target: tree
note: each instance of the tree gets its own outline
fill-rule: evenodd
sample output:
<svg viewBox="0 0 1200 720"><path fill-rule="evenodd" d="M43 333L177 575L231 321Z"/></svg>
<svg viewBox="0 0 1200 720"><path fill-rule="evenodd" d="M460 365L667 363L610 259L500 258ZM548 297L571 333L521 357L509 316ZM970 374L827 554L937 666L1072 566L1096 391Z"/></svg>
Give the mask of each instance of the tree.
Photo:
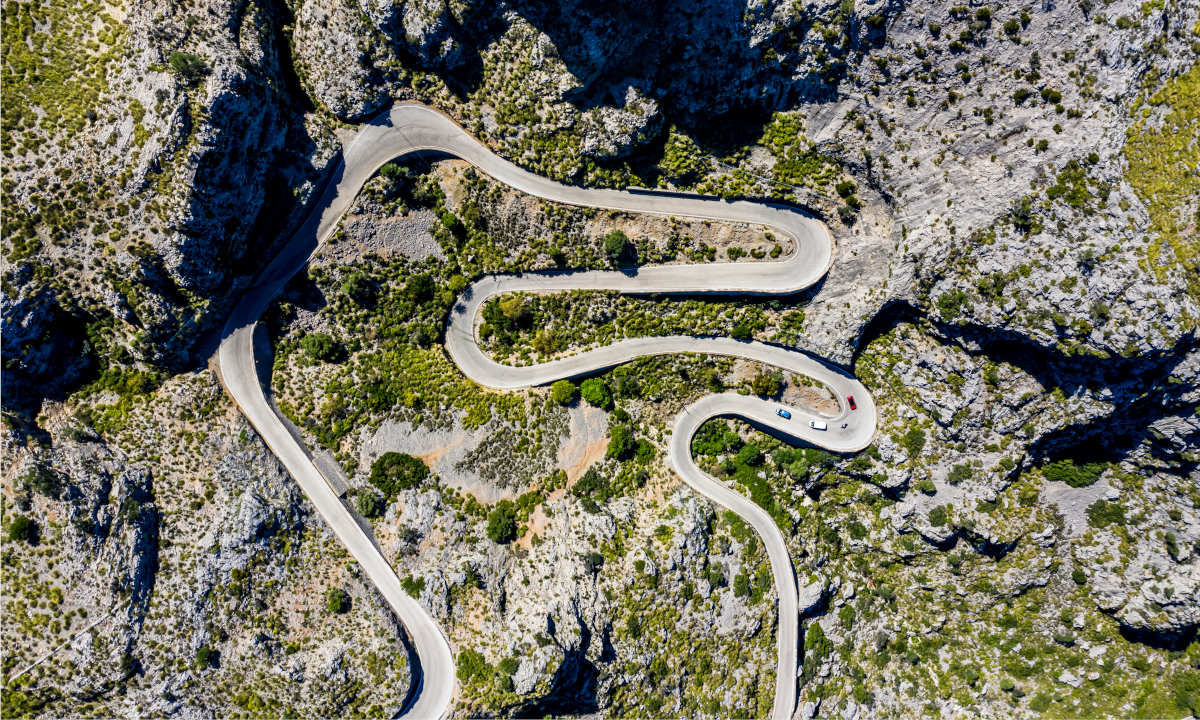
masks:
<svg viewBox="0 0 1200 720"><path fill-rule="evenodd" d="M358 494L356 500L356 505L358 512L366 518L373 519L378 517L384 514L387 505L384 497L378 493L370 490L365 490Z"/></svg>
<svg viewBox="0 0 1200 720"><path fill-rule="evenodd" d="M57 473L40 465L32 465L21 478L26 486L44 496L53 499L58 499L62 486L61 480Z"/></svg>
<svg viewBox="0 0 1200 720"><path fill-rule="evenodd" d="M433 277L428 273L422 273L410 277L406 283L405 288L405 292L408 297L415 302L420 303L424 302L432 298L435 289Z"/></svg>
<svg viewBox="0 0 1200 720"><path fill-rule="evenodd" d="M328 363L336 362L344 356L344 350L339 342L326 333L310 333L301 340L301 347L310 358L316 361Z"/></svg>
<svg viewBox="0 0 1200 720"><path fill-rule="evenodd" d="M195 659L195 666L200 669L212 667L218 659L219 653L209 646L205 645L199 648L196 652Z"/></svg>
<svg viewBox="0 0 1200 720"><path fill-rule="evenodd" d="M500 300L498 304L500 310L504 318L516 325L524 325L530 318L530 311L525 297L518 295L511 295Z"/></svg>
<svg viewBox="0 0 1200 720"><path fill-rule="evenodd" d="M368 307L374 304L377 292L375 285L366 274L360 271L354 271L347 276L341 287L342 292L358 305Z"/></svg>
<svg viewBox="0 0 1200 720"><path fill-rule="evenodd" d="M610 409L612 406L612 394L607 384L602 380L598 378L589 378L582 383L580 389L581 395L584 400L593 405L605 409Z"/></svg>
<svg viewBox="0 0 1200 720"><path fill-rule="evenodd" d="M910 459L914 459L919 455L925 444L926 438L924 431L918 427L911 427L900 439L900 444L908 453Z"/></svg>
<svg viewBox="0 0 1200 720"><path fill-rule="evenodd" d="M610 438L606 453L606 457L622 460L630 456L636 444L634 434L632 430L628 425L622 424L616 424L610 430Z"/></svg>
<svg viewBox="0 0 1200 720"><path fill-rule="evenodd" d="M332 588L327 595L327 608L331 613L340 614L344 614L351 609L351 599L345 591L339 588Z"/></svg>
<svg viewBox="0 0 1200 720"><path fill-rule="evenodd" d="M373 462L368 481L382 492L389 501L401 490L415 488L429 476L429 470L421 460L410 455L394 452L386 452Z"/></svg>
<svg viewBox="0 0 1200 720"><path fill-rule="evenodd" d="M565 379L554 382L551 388L551 401L560 406L565 406L569 405L575 401L577 393L577 389L574 383Z"/></svg>
<svg viewBox="0 0 1200 720"><path fill-rule="evenodd" d="M756 466L761 464L763 460L763 456L760 450L756 444L751 443L744 446L740 449L736 455L736 462L740 465Z"/></svg>
<svg viewBox="0 0 1200 720"><path fill-rule="evenodd" d="M516 506L511 500L504 499L499 502L489 514L487 520L487 535L494 542L501 544L506 544L516 539L517 535Z"/></svg>
<svg viewBox="0 0 1200 720"><path fill-rule="evenodd" d="M632 246L626 234L620 230L613 230L604 236L604 251L607 258L611 265L618 266L625 264L631 259L632 253Z"/></svg>
<svg viewBox="0 0 1200 720"><path fill-rule="evenodd" d="M35 520L25 515L17 515L12 521L9 527L8 536L11 541L24 541L31 545L36 545L39 537L39 530Z"/></svg>
<svg viewBox="0 0 1200 720"><path fill-rule="evenodd" d="M751 383L752 391L756 394L763 397L774 397L780 395L783 378L781 374L773 372L759 372L753 379Z"/></svg>
<svg viewBox="0 0 1200 720"><path fill-rule="evenodd" d="M208 74L209 69L203 58L191 53L179 51L173 51L169 57L168 63L172 70L186 82L192 84L200 80Z"/></svg>

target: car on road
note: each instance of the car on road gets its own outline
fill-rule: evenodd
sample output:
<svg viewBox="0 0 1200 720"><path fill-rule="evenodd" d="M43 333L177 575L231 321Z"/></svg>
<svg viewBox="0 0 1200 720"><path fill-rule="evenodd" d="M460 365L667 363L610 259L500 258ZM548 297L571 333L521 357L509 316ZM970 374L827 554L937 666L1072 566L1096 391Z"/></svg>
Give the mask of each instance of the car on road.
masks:
<svg viewBox="0 0 1200 720"><path fill-rule="evenodd" d="M856 410L857 406L853 396L851 395L846 397L850 410Z"/></svg>
<svg viewBox="0 0 1200 720"><path fill-rule="evenodd" d="M777 415L785 419L791 419L791 413L783 408L779 408L776 412Z"/></svg>
<svg viewBox="0 0 1200 720"><path fill-rule="evenodd" d="M823 421L814 421L809 421L809 427L813 429L818 430L824 431L828 429L828 424Z"/></svg>

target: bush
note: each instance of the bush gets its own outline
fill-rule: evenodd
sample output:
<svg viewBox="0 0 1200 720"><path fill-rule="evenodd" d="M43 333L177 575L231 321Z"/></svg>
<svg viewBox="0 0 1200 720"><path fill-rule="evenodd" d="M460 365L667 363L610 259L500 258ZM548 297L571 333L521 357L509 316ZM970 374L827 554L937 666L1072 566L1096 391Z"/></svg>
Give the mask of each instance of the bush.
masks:
<svg viewBox="0 0 1200 720"><path fill-rule="evenodd" d="M628 458L632 453L636 445L636 441L632 429L626 424L617 424L611 427L609 443L606 452L606 457L621 460Z"/></svg>
<svg viewBox="0 0 1200 720"><path fill-rule="evenodd" d="M1014 102L1019 105L1029 98L1034 93L1031 89L1024 87L1016 89L1013 94Z"/></svg>
<svg viewBox="0 0 1200 720"><path fill-rule="evenodd" d="M426 586L426 582L424 578L417 578L410 575L401 579L402 588L413 598L418 598L420 594Z"/></svg>
<svg viewBox="0 0 1200 720"><path fill-rule="evenodd" d="M625 233L620 230L613 230L604 236L604 253L611 265L618 266L629 262L632 258L632 245Z"/></svg>
<svg viewBox="0 0 1200 720"><path fill-rule="evenodd" d="M970 464L966 463L960 463L953 466L949 472L946 480L953 485L958 485L964 481L970 479L972 472Z"/></svg>
<svg viewBox="0 0 1200 720"><path fill-rule="evenodd" d="M301 348L310 358L316 361L329 363L339 361L344 355L344 348L331 336L324 333L310 333L301 340Z"/></svg>
<svg viewBox="0 0 1200 720"><path fill-rule="evenodd" d="M351 599L345 591L339 588L335 588L330 590L327 596L327 608L331 613L340 614L346 614L351 608Z"/></svg>
<svg viewBox="0 0 1200 720"><path fill-rule="evenodd" d="M1101 529L1113 525L1124 525L1126 520L1123 507L1117 503L1104 500L1098 500L1087 508L1086 512L1089 525L1094 528Z"/></svg>
<svg viewBox="0 0 1200 720"><path fill-rule="evenodd" d="M387 504L385 498L373 491L368 490L358 493L356 500L356 505L358 512L366 518L373 519L382 516L386 510Z"/></svg>
<svg viewBox="0 0 1200 720"><path fill-rule="evenodd" d="M435 290L433 277L428 272L411 276L405 284L405 294L414 302L421 303L432 299Z"/></svg>
<svg viewBox="0 0 1200 720"><path fill-rule="evenodd" d="M946 525L948 521L948 515L945 506L938 506L929 511L928 518L931 526L936 527L942 527Z"/></svg>
<svg viewBox="0 0 1200 720"><path fill-rule="evenodd" d="M936 486L930 478L927 477L922 479L918 485L917 489L924 494L928 495L932 495L936 494Z"/></svg>
<svg viewBox="0 0 1200 720"><path fill-rule="evenodd" d="M735 457L736 462L740 465L757 466L763 462L763 456L757 445L751 443L744 446L739 450Z"/></svg>
<svg viewBox="0 0 1200 720"><path fill-rule="evenodd" d="M753 392L762 397L776 397L781 393L783 379L781 374L776 372L760 372L752 379L751 386Z"/></svg>
<svg viewBox="0 0 1200 720"><path fill-rule="evenodd" d="M500 500L489 514L487 520L487 535L494 542L501 544L508 544L517 538L516 506L511 500Z"/></svg>
<svg viewBox="0 0 1200 720"><path fill-rule="evenodd" d="M219 653L211 647L204 645L197 650L195 656L195 666L200 669L212 667L216 663Z"/></svg>
<svg viewBox="0 0 1200 720"><path fill-rule="evenodd" d="M1071 576L1073 581L1078 585L1083 586L1087 581L1087 574L1078 567L1072 570Z"/></svg>
<svg viewBox="0 0 1200 720"><path fill-rule="evenodd" d="M598 378L589 378L582 383L580 387L581 397L590 404L603 409L611 409L613 404L611 391L606 383L602 380Z"/></svg>
<svg viewBox="0 0 1200 720"><path fill-rule="evenodd" d="M551 387L551 400L556 404L562 406L567 406L571 404L575 401L577 394L577 386L569 380L564 380L555 381Z"/></svg>
<svg viewBox="0 0 1200 720"><path fill-rule="evenodd" d="M490 666L482 654L470 649L461 651L457 659L457 669L456 673L459 680L465 684L471 684L476 681L489 679L492 672Z"/></svg>
<svg viewBox="0 0 1200 720"><path fill-rule="evenodd" d="M401 490L415 488L429 476L429 470L421 460L410 455L394 452L387 452L380 456L372 465L369 481L383 493L388 502Z"/></svg>
<svg viewBox="0 0 1200 720"><path fill-rule="evenodd" d="M1108 467L1108 463L1098 462L1076 464L1072 459L1064 459L1049 464L1043 467L1042 471L1047 480L1065 483L1072 487L1080 488L1093 485Z"/></svg>
<svg viewBox="0 0 1200 720"><path fill-rule="evenodd" d="M358 305L368 307L374 304L377 294L377 290L374 284L364 272L356 271L348 275L341 288L342 292Z"/></svg>
<svg viewBox="0 0 1200 720"><path fill-rule="evenodd" d="M61 479L54 471L39 465L33 465L21 478L25 486L50 499L58 499L62 486Z"/></svg>
<svg viewBox="0 0 1200 720"><path fill-rule="evenodd" d="M844 199L850 197L856 190L856 185L851 181L840 181L835 185L835 189L839 196Z"/></svg>
<svg viewBox="0 0 1200 720"><path fill-rule="evenodd" d="M16 515L10 524L8 534L9 540L16 542L23 541L31 545L36 545L39 537L39 531L38 526L35 520L25 515Z"/></svg>
<svg viewBox="0 0 1200 720"><path fill-rule="evenodd" d="M208 74L209 69L202 57L191 53L179 51L173 51L169 57L168 64L173 71L189 84L197 82Z"/></svg>
<svg viewBox="0 0 1200 720"><path fill-rule="evenodd" d="M906 451L909 456L910 460L914 460L918 457L926 443L926 437L924 431L918 427L911 427L900 439L900 444Z"/></svg>

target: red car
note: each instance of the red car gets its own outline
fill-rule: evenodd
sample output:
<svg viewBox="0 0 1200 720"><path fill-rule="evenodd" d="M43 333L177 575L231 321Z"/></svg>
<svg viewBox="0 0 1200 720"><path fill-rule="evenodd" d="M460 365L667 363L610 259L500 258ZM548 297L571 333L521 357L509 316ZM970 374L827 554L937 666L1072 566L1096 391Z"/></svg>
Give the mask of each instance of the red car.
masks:
<svg viewBox="0 0 1200 720"><path fill-rule="evenodd" d="M854 399L852 395L846 397L850 410L856 410L857 406Z"/></svg>

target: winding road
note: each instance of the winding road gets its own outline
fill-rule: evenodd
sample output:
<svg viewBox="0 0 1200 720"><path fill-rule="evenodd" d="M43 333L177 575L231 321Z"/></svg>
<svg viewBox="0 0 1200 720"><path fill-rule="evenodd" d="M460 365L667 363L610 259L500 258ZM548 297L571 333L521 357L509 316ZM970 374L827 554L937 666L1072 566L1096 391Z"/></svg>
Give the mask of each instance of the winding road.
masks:
<svg viewBox="0 0 1200 720"><path fill-rule="evenodd" d="M528 172L497 156L439 111L417 104L398 104L361 128L346 147L333 177L310 216L233 311L217 356L220 374L228 392L405 625L421 664L420 684L405 713L408 718L441 718L449 713L454 694L455 666L449 644L431 615L402 589L398 576L321 475L306 448L290 434L267 400L255 369L253 328L276 294L332 233L365 182L386 162L413 153L433 151L461 158L496 180L528 194L555 202L625 211L767 225L795 240L795 251L781 261L643 267L628 271L550 272L487 276L465 289L452 310L446 328L446 350L465 375L481 385L502 389L522 388L589 374L644 356L673 353L717 354L754 360L815 379L829 387L839 399L839 413L831 419L790 407L791 420L776 415L777 403L733 393L712 394L690 405L677 417L668 446L670 463L687 483L703 495L737 513L757 530L767 550L778 591L778 665L772 718L790 719L795 705L799 625L796 581L784 538L768 514L742 494L701 471L692 460L689 441L705 420L732 415L830 451L853 452L867 447L875 435L876 411L869 391L841 368L782 346L720 338L678 336L628 339L551 362L515 368L494 362L478 346L474 327L481 306L490 296L517 291L611 290L637 294L659 293L788 295L813 285L826 273L832 261L833 241L825 224L795 209L776 205L652 191L622 191L565 186ZM811 429L808 420L827 421L829 430ZM858 407L851 411L844 398L853 394Z"/></svg>

